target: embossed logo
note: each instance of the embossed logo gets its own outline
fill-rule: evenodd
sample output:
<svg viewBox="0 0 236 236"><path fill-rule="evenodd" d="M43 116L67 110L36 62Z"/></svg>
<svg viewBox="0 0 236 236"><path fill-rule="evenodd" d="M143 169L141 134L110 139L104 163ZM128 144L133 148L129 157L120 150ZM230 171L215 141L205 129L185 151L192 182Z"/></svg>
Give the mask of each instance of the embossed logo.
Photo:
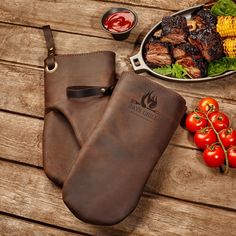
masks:
<svg viewBox="0 0 236 236"><path fill-rule="evenodd" d="M149 91L145 93L144 93L139 102L135 99L131 99L130 102L128 109L129 108L131 112L145 119L146 120L151 121L156 120L159 113L156 109L156 108L158 105L157 96L155 96L154 91Z"/></svg>
<svg viewBox="0 0 236 236"><path fill-rule="evenodd" d="M143 108L146 108L154 112L156 111L153 109L157 107L157 97L151 94L153 94L153 91L150 92L148 92L145 94L143 96L140 103Z"/></svg>

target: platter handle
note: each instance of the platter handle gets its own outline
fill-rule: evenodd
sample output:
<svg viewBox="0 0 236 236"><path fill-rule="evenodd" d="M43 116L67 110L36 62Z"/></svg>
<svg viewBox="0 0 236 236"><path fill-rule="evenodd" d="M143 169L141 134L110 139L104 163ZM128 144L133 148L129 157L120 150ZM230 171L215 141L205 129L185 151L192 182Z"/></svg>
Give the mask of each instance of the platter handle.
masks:
<svg viewBox="0 0 236 236"><path fill-rule="evenodd" d="M146 66L144 62L140 51L139 53L138 53L135 55L131 57L130 58L131 63L133 68L135 72L140 72L144 70L146 70Z"/></svg>

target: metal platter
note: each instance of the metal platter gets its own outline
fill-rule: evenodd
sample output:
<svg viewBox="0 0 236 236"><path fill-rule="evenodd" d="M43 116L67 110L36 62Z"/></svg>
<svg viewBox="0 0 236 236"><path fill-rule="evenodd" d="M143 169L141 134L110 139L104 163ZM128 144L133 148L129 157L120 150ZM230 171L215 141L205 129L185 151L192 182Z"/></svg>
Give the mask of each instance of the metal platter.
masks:
<svg viewBox="0 0 236 236"><path fill-rule="evenodd" d="M148 32L142 42L139 52L135 55L131 57L130 58L131 63L135 72L140 73L146 71L159 78L166 80L178 82L196 82L212 80L224 77L225 76L230 75L236 72L236 71L229 71L217 76L210 77L206 77L190 79L181 79L167 76L159 74L155 72L145 63L144 56L144 47L146 44L157 30L161 29L161 24L162 22L160 21ZM200 10L198 9L204 8L204 4L200 5L199 5L183 10L182 10L171 15L172 16L178 15L183 16L187 19L187 20L191 18L191 14L195 11Z"/></svg>

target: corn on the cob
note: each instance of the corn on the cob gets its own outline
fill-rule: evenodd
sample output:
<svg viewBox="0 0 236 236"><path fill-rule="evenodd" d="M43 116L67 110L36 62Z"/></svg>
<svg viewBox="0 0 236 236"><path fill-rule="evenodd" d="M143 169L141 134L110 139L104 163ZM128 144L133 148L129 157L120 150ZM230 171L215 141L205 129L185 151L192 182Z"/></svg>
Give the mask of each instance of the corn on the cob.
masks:
<svg viewBox="0 0 236 236"><path fill-rule="evenodd" d="M217 31L221 36L222 37L236 37L236 16L219 16L217 20Z"/></svg>
<svg viewBox="0 0 236 236"><path fill-rule="evenodd" d="M228 38L224 40L223 44L224 46L224 50L227 55L228 56L233 58L236 57L236 37L232 38L234 37L230 38Z"/></svg>

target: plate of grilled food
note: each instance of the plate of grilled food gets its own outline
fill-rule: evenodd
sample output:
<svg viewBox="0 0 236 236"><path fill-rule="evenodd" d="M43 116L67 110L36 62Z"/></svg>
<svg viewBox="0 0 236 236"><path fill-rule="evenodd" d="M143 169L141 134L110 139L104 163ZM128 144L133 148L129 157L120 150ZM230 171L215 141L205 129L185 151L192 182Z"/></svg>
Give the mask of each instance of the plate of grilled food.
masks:
<svg viewBox="0 0 236 236"><path fill-rule="evenodd" d="M170 16L166 16L149 31L143 40L140 49L138 53L130 58L133 69L138 72L148 71L153 75L165 80L192 82L211 80L232 74L236 71L236 16L231 13L223 13L218 10L219 6L210 7L206 5L200 5L177 12ZM220 4L221 0L219 0L218 5Z"/></svg>

